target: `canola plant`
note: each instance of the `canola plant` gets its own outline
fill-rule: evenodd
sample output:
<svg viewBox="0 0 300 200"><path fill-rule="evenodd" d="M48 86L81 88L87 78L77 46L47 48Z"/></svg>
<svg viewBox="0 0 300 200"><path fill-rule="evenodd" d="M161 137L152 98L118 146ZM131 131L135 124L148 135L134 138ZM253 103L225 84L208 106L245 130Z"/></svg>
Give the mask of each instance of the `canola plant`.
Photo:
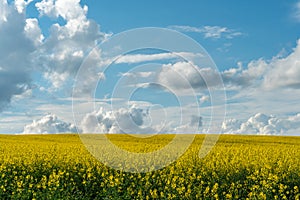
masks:
<svg viewBox="0 0 300 200"><path fill-rule="evenodd" d="M161 169L144 173L132 173L114 169L100 162L91 155L82 143L78 135L67 134L59 135L0 135L0 199L296 199L300 199L300 137L248 136L221 135L217 143L206 157L199 158L198 153L205 135L197 135L190 147L180 158L171 164ZM109 139L115 144L126 150L138 153L148 151L154 151L169 143L175 135L158 135L144 139L132 139L125 135L108 135Z"/></svg>

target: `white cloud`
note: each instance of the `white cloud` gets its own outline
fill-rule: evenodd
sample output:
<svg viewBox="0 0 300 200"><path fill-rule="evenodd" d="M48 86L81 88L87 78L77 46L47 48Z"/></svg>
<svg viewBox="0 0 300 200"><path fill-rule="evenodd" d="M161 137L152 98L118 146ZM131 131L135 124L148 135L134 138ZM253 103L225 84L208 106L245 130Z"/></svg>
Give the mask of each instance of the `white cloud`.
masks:
<svg viewBox="0 0 300 200"><path fill-rule="evenodd" d="M166 64L162 65L162 69L158 75L158 83L167 88L169 88L175 91L195 89L202 88L218 86L219 82L217 81L219 76L219 72L211 68L200 68L197 66L187 62L178 62L174 64Z"/></svg>
<svg viewBox="0 0 300 200"><path fill-rule="evenodd" d="M7 20L7 16L9 11L7 1L5 0L1 0L0 3L0 26L2 22L6 22Z"/></svg>
<svg viewBox="0 0 300 200"><path fill-rule="evenodd" d="M192 62L195 59L203 57L203 55L199 53L185 52L172 52L171 53L167 53L147 54L131 54L123 55L117 58L116 57L115 63L119 64L120 63L137 63L151 61L159 60L176 59L182 58Z"/></svg>
<svg viewBox="0 0 300 200"><path fill-rule="evenodd" d="M278 118L274 116L270 115L269 116L261 113L257 113L257 114L251 117L245 121L243 122L239 120L235 119L229 119L223 122L222 126L222 130L224 133L243 134L247 134L270 135L281 135L289 133L290 134L300 134L296 131L300 130L300 114L294 115L296 116L291 116L284 119Z"/></svg>
<svg viewBox="0 0 300 200"><path fill-rule="evenodd" d="M48 38L44 38L40 28L38 19L32 18L26 19L25 10L31 0L19 0L13 1L0 0L0 106L1 111L14 98L18 99L24 96L32 96L34 92L31 85L31 76L34 69L42 73L44 78L51 82L54 91L58 90L73 79L85 55L93 48L96 43L105 39L108 35L100 31L100 26L94 21L87 18L88 6L81 6L80 0L43 0L35 4L41 15L53 18L52 22L62 17L64 23L51 25ZM206 84L203 78L213 83L216 77L221 75L227 88L234 89L239 93L247 93L248 97L255 94L251 100L251 112L263 112L258 109L264 108L272 109L269 103L277 113L285 109L289 112L299 105L299 95L300 83L300 39L292 53L284 57L275 57L271 60L262 59L254 60L244 67L240 66L219 72L209 68L194 69L191 64L186 62L180 62L164 65L158 76L159 83L171 87L175 90L180 90L205 88ZM98 66L89 71L85 71L79 90L84 93L91 93L91 87L100 79L105 79L105 75L96 70L109 61L101 59L101 51L98 49L92 52L94 60L89 60L87 65ZM215 26L194 27L182 26L174 26L170 28L182 31L202 33L204 38L225 38L230 39L242 35L242 33L225 27ZM117 59L116 63L135 63L166 59L175 59L180 56L194 58L194 53L184 52L177 53L163 53L148 55L143 54L125 55ZM123 73L122 76L147 78L158 74L154 72L146 71L144 72ZM131 111L118 110L119 115L123 116ZM289 89L293 92L278 93L278 90ZM210 100L205 96L199 99L200 103ZM265 127L265 132L270 131L274 124ZM270 97L270 93L265 93L264 90L274 91L274 95ZM244 125L245 130L253 130L252 126ZM150 85L147 83L142 83L145 88ZM100 115L108 115L106 110ZM246 88L250 90L241 91L241 88ZM296 6L300 11L300 2ZM271 103L280 98L280 102ZM295 16L300 16L299 11ZM144 131L143 126L140 132ZM220 86L217 82L215 86ZM156 130L153 126L151 130ZM293 129L285 129L288 131Z"/></svg>
<svg viewBox="0 0 300 200"><path fill-rule="evenodd" d="M154 72L149 71L147 72L131 72L121 73L120 75L124 77L136 78L139 77L143 78L147 78L154 75L156 73Z"/></svg>
<svg viewBox="0 0 300 200"><path fill-rule="evenodd" d="M238 89L243 88L249 86L259 85L262 81L263 76L265 72L268 68L268 64L262 60L254 61L249 63L246 69L238 68L231 68L227 70L223 71L218 71L212 68L201 68L196 65L186 62L179 62L172 64L164 64L161 70L158 75L158 83L164 86L172 89L178 91L183 91L187 89L197 89L218 88L222 89L223 84L228 88L233 88Z"/></svg>
<svg viewBox="0 0 300 200"><path fill-rule="evenodd" d="M42 1L35 4L37 8L41 15L45 15L51 17L56 18L60 16L67 21L78 18L85 18L85 16L88 10L87 6L81 7L80 4L80 0L42 0Z"/></svg>
<svg viewBox="0 0 300 200"><path fill-rule="evenodd" d="M24 33L25 17L23 14L18 13L14 6L8 5L6 1L0 0L0 7L1 11L0 16L0 69L0 94L1 92L0 101L0 111L10 103L13 96L21 94L30 88L30 73L32 69L30 65L30 55L35 49L34 43L26 37Z"/></svg>
<svg viewBox="0 0 300 200"><path fill-rule="evenodd" d="M300 21L300 1L299 1L295 4L294 9L294 11L292 15L299 23Z"/></svg>
<svg viewBox="0 0 300 200"><path fill-rule="evenodd" d="M81 64L84 56L88 52L100 41L104 40L108 35L101 32L98 24L94 21L87 18L86 15L88 10L87 6L81 6L79 0L60 0L56 1L48 0L44 0L35 4L41 15L54 18L52 21L61 16L65 21L65 25L61 25L57 23L52 24L50 28L48 37L44 39L39 23L38 18L26 18L24 11L27 5L33 1L29 0L19 0L9 3L5 0L0 0L0 63L0 110L2 110L11 100L15 95L20 95L24 92L31 89L31 77L33 70L43 75L42 77L49 81L52 86L49 91L53 92L63 88L73 81L77 71ZM99 55L93 60L88 63L95 66L101 66L103 61L102 61ZM85 86L91 87L91 79L87 77ZM89 76L99 73L95 70L84 73L89 73ZM103 75L99 74L99 78L104 78Z"/></svg>
<svg viewBox="0 0 300 200"><path fill-rule="evenodd" d="M203 121L201 116L193 115L194 111L180 110L183 109L178 107L174 108L168 107L163 107L160 105L154 105L148 102L128 102L128 108L120 107L113 110L108 106L100 107L99 110L86 114L81 121L80 126L84 133L116 133L139 134L175 133L191 133L200 132L200 128L202 128ZM181 119L182 115L186 118Z"/></svg>
<svg viewBox="0 0 300 200"><path fill-rule="evenodd" d="M59 25L58 23L52 25L50 29L50 35L45 40L43 44L35 53L35 63L40 66L45 73L44 77L49 78L48 81L54 81L52 86L56 89L62 88L66 82L70 82L74 77L82 62L84 55L90 51L100 41L104 40L107 36L107 34L100 32L100 26L94 21L87 18L86 15L88 10L87 6L81 6L79 0L44 0L35 4L41 15L44 15L55 18L62 17L67 23L63 25ZM94 63L89 63L97 67L100 61L98 58ZM93 72L91 75L98 72Z"/></svg>
<svg viewBox="0 0 300 200"><path fill-rule="evenodd" d="M209 101L210 99L211 98L207 95L204 95L199 98L199 103L202 104Z"/></svg>
<svg viewBox="0 0 300 200"><path fill-rule="evenodd" d="M264 86L269 89L280 88L280 87L287 88L291 88L300 89L300 78L299 80L300 74L300 39L299 39L296 46L291 54L283 58L278 58L276 57L269 62L268 64L268 68L269 68L266 72L264 76Z"/></svg>
<svg viewBox="0 0 300 200"><path fill-rule="evenodd" d="M39 12L41 16L46 15L52 17L58 17L57 10L56 12L55 5L55 1L53 0L44 0L40 2L37 2L35 5Z"/></svg>
<svg viewBox="0 0 300 200"><path fill-rule="evenodd" d="M243 68L242 64L238 63L238 68L231 68L221 72L222 79L227 87L240 88L248 87L253 88L257 88L269 90L284 88L296 89L300 89L300 39L299 39L295 48L294 48L292 53L284 57L276 56L270 60L263 59L253 60L247 64L247 68Z"/></svg>
<svg viewBox="0 0 300 200"><path fill-rule="evenodd" d="M106 111L102 106L98 111L87 114L82 121L81 128L82 126L83 133L128 133L132 134L145 133L151 134L160 132L164 132L163 128L164 126L163 124L147 126L145 126L146 121L149 116L148 110L141 108L137 107L136 105L132 105L129 109L121 108L117 110L113 111Z"/></svg>
<svg viewBox="0 0 300 200"><path fill-rule="evenodd" d="M243 69L240 63L238 68L231 68L222 72L221 72L224 83L228 86L233 86L244 87L248 86L252 88L260 88L270 90L282 88L300 89L300 39L299 39L295 48L294 48L292 53L284 57L275 56L273 59L269 60L262 59L254 60L248 63L247 68Z"/></svg>
<svg viewBox="0 0 300 200"><path fill-rule="evenodd" d="M106 78L105 73L102 71L103 67L110 63L110 60L108 59L103 58L101 54L101 50L97 48L94 48L89 54L87 59L84 59L83 63L81 63L81 67L78 72L76 79L75 85L76 85L73 90L73 96L76 97L91 97L93 94L96 85L99 80L105 80Z"/></svg>
<svg viewBox="0 0 300 200"><path fill-rule="evenodd" d="M23 100L21 99L32 97L33 91L33 90L28 88L24 88L24 92L23 93L14 95L12 101ZM27 84L26 87L28 87Z"/></svg>
<svg viewBox="0 0 300 200"><path fill-rule="evenodd" d="M47 72L44 74L44 78L45 78L50 81L53 87L53 89L56 89L61 88L66 81L69 77L69 73L65 72L61 73L59 73L55 71L53 72ZM52 88L50 88L50 92L51 91L53 92Z"/></svg>
<svg viewBox="0 0 300 200"><path fill-rule="evenodd" d="M24 29L25 35L31 40L32 40L36 47L42 44L44 37L38 24L38 20L35 18L29 18L25 21L26 23Z"/></svg>
<svg viewBox="0 0 300 200"><path fill-rule="evenodd" d="M211 87L215 87L222 86L222 82L217 80L221 77L226 88L230 89L239 90L243 88L257 88L269 90L279 88L283 88L300 89L300 39L299 39L296 46L291 54L290 54L285 57L281 57L277 56L270 60L260 59L249 62L245 68L239 62L237 67L218 72L212 68L201 68L194 64L188 62L180 61L173 64L163 64L160 72L158 72L157 79L158 83L165 87L181 92L187 89L206 89L208 85ZM166 54L163 55L151 55L151 57L143 56L140 55L135 58L136 55L132 55L123 60L129 62L136 62L140 60L152 59L157 56L165 58ZM138 75L142 76L144 74L124 73L123 76L137 77ZM146 82L143 86L148 86Z"/></svg>
<svg viewBox="0 0 300 200"><path fill-rule="evenodd" d="M65 37L71 37L75 36L76 32L84 32L88 29L90 25L90 21L86 19L87 10L88 12L88 8L87 6L83 6L83 8L80 4L80 0L44 0L40 2L38 2L35 4L37 8L41 15L45 15L50 17L57 18L60 16L65 20L66 20L66 24L63 29L58 26L60 25L56 25L58 29L61 29L65 33L60 35L61 39Z"/></svg>
<svg viewBox="0 0 300 200"><path fill-rule="evenodd" d="M193 27L189 26L183 26L175 25L173 26L169 26L169 28L179 31L184 32L191 32L202 33L205 39L206 38L218 39L223 38L230 39L243 35L242 33L226 27L214 26Z"/></svg>
<svg viewBox="0 0 300 200"><path fill-rule="evenodd" d="M237 36L239 36L242 34L239 32L234 32L234 31L227 28L228 27L211 26L204 26L203 29L204 34L205 38L216 38L218 39L222 37L223 34L225 38L230 39L231 39Z"/></svg>
<svg viewBox="0 0 300 200"><path fill-rule="evenodd" d="M116 59L118 60L114 61L118 64L119 63L135 63L151 61L158 60L169 59L178 57L179 56L174 53L160 53L156 54L133 54L123 55Z"/></svg>
<svg viewBox="0 0 300 200"><path fill-rule="evenodd" d="M211 68L201 68L186 62L179 62L172 64L163 65L162 70L158 76L159 82L171 87L173 86L178 89L182 89L190 87L195 88L201 88L206 87L207 82L211 86L220 86L221 82L214 81L220 76L222 78L224 85L228 88L239 90L246 87L253 88L258 88L270 90L274 89L283 88L300 89L300 39L299 39L296 46L293 50L293 52L285 57L279 57L277 56L270 60L261 59L250 61L244 69L241 63L239 63L237 68L232 68L219 72Z"/></svg>
<svg viewBox="0 0 300 200"><path fill-rule="evenodd" d="M235 87L242 88L248 86L256 86L261 85L262 79L264 75L268 68L268 66L267 62L261 59L257 60L256 60L249 62L246 69L242 68L241 64L237 64L240 66L237 68L231 68L222 72L221 71L222 78L224 82L227 87Z"/></svg>
<svg viewBox="0 0 300 200"><path fill-rule="evenodd" d="M38 120L34 120L31 124L26 125L24 128L23 134L37 134L64 133L77 133L77 129L76 129L75 125L61 121L56 115L52 114L47 114L47 115Z"/></svg>
<svg viewBox="0 0 300 200"><path fill-rule="evenodd" d="M28 5L34 0L26 0L28 1L24 0L15 0L15 6L17 10L19 13L23 13L23 12L27 6Z"/></svg>

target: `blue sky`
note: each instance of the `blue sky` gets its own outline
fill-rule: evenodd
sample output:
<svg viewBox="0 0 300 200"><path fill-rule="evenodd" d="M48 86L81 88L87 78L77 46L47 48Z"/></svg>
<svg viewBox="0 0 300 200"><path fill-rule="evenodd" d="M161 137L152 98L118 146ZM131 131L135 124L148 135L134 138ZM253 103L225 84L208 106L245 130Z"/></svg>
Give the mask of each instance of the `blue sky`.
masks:
<svg viewBox="0 0 300 200"><path fill-rule="evenodd" d="M106 32L110 32L118 33L129 29L147 26L154 27L167 27L171 25L186 25L194 27L199 27L207 25L214 26L222 26L234 29L243 33L243 37L236 38L232 41L216 40L206 40L199 34L188 33L192 37L198 41L214 56L214 60L217 60L219 67L227 67L234 66L237 61L241 61L248 62L253 59L261 57L271 58L283 49L289 51L293 47L299 36L296 30L299 26L293 18L293 11L296 1L286 1L278 2L266 1L262 2L258 1L251 2L239 1L226 2L213 0L214 1L182 1L178 2L170 1L154 1L148 2L132 1L128 2L108 1L100 1L89 7L89 16L97 21ZM230 49L231 53L224 55L224 52L218 52L215 50L225 43L235 43ZM231 61L227 57L233 57Z"/></svg>
<svg viewBox="0 0 300 200"><path fill-rule="evenodd" d="M15 0L0 0L0 133L39 133L74 132L74 127L83 132L183 132L194 131L186 128L201 125L201 132L217 130L228 133L269 134L298 134L300 130L300 42L300 2L295 0L291 1L214 1L162 1L156 0L147 2L135 1L51 0L33 1ZM153 27L166 29L184 34L204 48L196 52L170 52L159 49L140 49L129 52L121 58L116 58L118 49L108 56L104 56L106 49L100 44L117 39L125 31L146 27ZM214 83L211 92L201 77ZM226 112L211 117L212 110L222 111L226 107ZM177 75L183 75L191 87L187 89L185 81ZM214 125L221 127L210 128L211 120L218 122ZM219 98L224 100L224 104L212 101ZM223 84L216 83L217 78L222 78ZM74 97L73 88L81 95ZM145 34L136 37L140 39L147 38ZM94 67L83 69L85 64ZM136 41L126 41L123 46ZM193 66L186 62L186 58L191 61ZM222 95L224 91L227 95L226 100ZM110 64L105 71L103 66ZM198 72L191 68L197 67ZM177 38L176 34L170 38ZM83 78L78 77L78 72Z"/></svg>

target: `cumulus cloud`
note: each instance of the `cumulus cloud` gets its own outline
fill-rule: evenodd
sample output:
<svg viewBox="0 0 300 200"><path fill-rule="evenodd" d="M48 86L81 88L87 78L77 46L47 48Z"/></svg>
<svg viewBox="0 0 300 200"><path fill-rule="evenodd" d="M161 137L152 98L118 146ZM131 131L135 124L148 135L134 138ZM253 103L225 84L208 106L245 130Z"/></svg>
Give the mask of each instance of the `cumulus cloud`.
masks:
<svg viewBox="0 0 300 200"><path fill-rule="evenodd" d="M238 63L239 67L237 68L231 68L220 73L225 84L229 87L241 87L254 86L256 83L256 86L261 84L263 76L268 68L268 64L262 59L258 59L260 60L255 60L248 63L247 68L243 69L241 63Z"/></svg>
<svg viewBox="0 0 300 200"><path fill-rule="evenodd" d="M175 90L198 89L205 89L208 87L222 87L222 82L227 86L236 86L241 87L249 85L252 81L260 75L257 67L249 63L248 69L244 70L240 68L233 68L222 72L218 72L218 71L212 68L201 68L197 66L187 62L179 62L172 64L164 64L161 71L159 73L157 78L159 83L164 86ZM217 81L222 80L223 81Z"/></svg>
<svg viewBox="0 0 300 200"><path fill-rule="evenodd" d="M184 89L204 87L206 86L205 80L202 77L200 73L195 66L190 63L186 62L178 62L174 64L166 64L162 65L162 69L158 76L158 82L162 85L166 87L171 88L176 90L180 89ZM214 72L211 69L207 68L203 68L205 69L200 69L202 73L204 73L208 75L209 76L214 76Z"/></svg>
<svg viewBox="0 0 300 200"><path fill-rule="evenodd" d="M291 116L283 119L275 117L276 116L271 115L267 115L260 113L255 114L245 121L241 121L236 119L229 119L223 122L222 127L222 132L224 133L241 134L246 134L269 135L280 135L290 133L297 133L297 135L300 128L300 113L294 116Z"/></svg>
<svg viewBox="0 0 300 200"><path fill-rule="evenodd" d="M40 13L40 15L44 15L56 19L60 17L65 20L65 24L61 25L57 23L53 24L50 28L50 34L44 41L40 48L35 53L35 61L37 65L41 67L44 72L44 77L51 83L52 81L54 89L58 89L71 79L74 77L82 62L84 55L92 49L100 41L104 40L109 35L100 31L100 26L94 21L86 17L88 6L81 6L79 0L44 0L35 4L36 7ZM92 63L96 68L100 62L99 59Z"/></svg>
<svg viewBox="0 0 300 200"><path fill-rule="evenodd" d="M110 35L100 31L100 26L94 21L87 18L88 7L81 5L79 0L44 0L34 3L41 17L50 17L54 24L50 25L49 33L46 38L43 34L39 25L39 18L26 18L25 9L33 0L18 0L14 1L0 0L0 62L0 90L1 94L0 99L0 111L9 104L12 98L17 95L19 96L24 92L31 89L31 76L33 71L40 73L44 79L46 79L52 88L47 87L48 92L52 92L62 89L72 82L79 67L82 62L83 58L98 42L103 40ZM97 67L103 65L99 50L98 55L91 60L87 64L95 66L94 71L85 72L90 77L97 73ZM82 86L87 86L82 91L89 89L94 82L99 79L95 78L86 78L86 83ZM63 19L64 23L58 24L59 19Z"/></svg>
<svg viewBox="0 0 300 200"><path fill-rule="evenodd" d="M189 26L183 26L175 25L173 26L169 26L169 28L179 31L184 32L194 32L203 34L204 38L208 38L217 39L223 38L230 39L243 35L242 33L232 29L226 28L228 27L212 26L195 27Z"/></svg>
<svg viewBox="0 0 300 200"><path fill-rule="evenodd" d="M221 86L222 82L217 82L219 76L221 77L224 84L227 88L241 89L247 87L264 89L269 90L283 88L300 89L300 39L299 39L295 48L294 48L292 53L284 57L276 56L270 60L260 59L249 62L245 68L239 62L237 67L218 72L218 71L211 68L201 68L193 64L186 62L179 62L172 64L166 64L162 66L162 69L158 76L158 79L161 84L179 89L194 88L194 89L207 87L207 85L215 87L216 86Z"/></svg>
<svg viewBox="0 0 300 200"><path fill-rule="evenodd" d="M76 77L75 84L76 85L73 90L73 97L84 97L82 96L89 98L93 93L95 88L94 87L100 79L105 81L106 77L105 73L101 71L101 67L105 66L110 63L110 60L108 59L103 58L101 54L101 50L99 48L95 48L89 53L89 57L83 61L81 67L78 72L78 76ZM70 71L67 71L67 75L72 78L73 74L70 73Z"/></svg>
<svg viewBox="0 0 300 200"><path fill-rule="evenodd" d="M31 83L30 74L31 70L30 63L30 56L33 51L34 53L35 47L34 42L29 39L24 32L24 28L26 27L25 17L22 13L18 13L14 6L8 4L6 0L0 2L0 45L0 94L1 92L0 101L0 110L2 110L11 100L13 96L21 94L30 88L30 81Z"/></svg>
<svg viewBox="0 0 300 200"><path fill-rule="evenodd" d="M144 126L146 118L150 116L146 109L140 108L133 104L129 109L121 108L117 110L113 111L106 111L102 106L97 112L93 112L86 115L82 121L81 128L82 126L83 133L150 133L148 134L154 133L161 132L163 125L155 126Z"/></svg>
<svg viewBox="0 0 300 200"><path fill-rule="evenodd" d="M158 73L157 80L159 84L174 91L176 91L180 93L183 92L183 95L187 91L191 92L192 90L199 89L206 89L208 88L222 86L221 75L218 71L212 68L201 68L191 63L187 62L177 62L173 64L166 64L162 65L162 70Z"/></svg>
<svg viewBox="0 0 300 200"><path fill-rule="evenodd" d="M140 127L143 125L146 113L143 109L132 106L131 108L127 109L122 108L118 110L114 111L106 111L102 106L98 112L88 113L84 118L81 125L83 133L143 133L147 132L151 133L155 130Z"/></svg>
<svg viewBox="0 0 300 200"><path fill-rule="evenodd" d="M247 65L243 66L241 62L237 62L237 67L233 67L222 71L217 71L216 69L203 67L193 64L193 62L181 61L174 60L176 61L174 63L164 64L159 72L131 73L123 73L122 76L133 77L135 78L140 77L144 78L152 76L152 77L157 76L157 82L162 85L177 91L181 91L192 88L193 89L205 89L209 84L209 87L219 87L225 85L226 88L231 89L239 90L243 88L257 88L269 90L283 88L300 89L300 39L299 39L296 46L290 54L284 57L280 56L276 56L270 60L267 60L262 58L250 61ZM160 54L144 55L143 54L129 55L119 58L119 63L131 63L147 61L158 59L174 58L173 54L167 53ZM216 81L221 77L222 81ZM148 86L145 82L143 86ZM178 53L179 55L184 53Z"/></svg>
<svg viewBox="0 0 300 200"><path fill-rule="evenodd" d="M245 87L249 86L254 87L258 87L269 90L283 88L300 89L300 39L299 39L295 48L294 48L292 53L284 57L277 56L269 60L262 59L254 60L248 63L247 67L243 69L240 63L238 68L231 68L221 73L224 83L229 86L236 86Z"/></svg>
<svg viewBox="0 0 300 200"><path fill-rule="evenodd" d="M75 125L71 124L72 123L67 123L59 119L56 115L52 114L47 114L47 115L38 120L34 120L31 124L26 125L24 128L23 134L43 134L62 133L77 133L77 129L76 129Z"/></svg>
<svg viewBox="0 0 300 200"><path fill-rule="evenodd" d="M46 15L51 17L56 18L60 16L64 18L66 20L71 20L79 18L85 18L88 8L87 6L81 7L80 2L80 0L42 0L42 1L35 4L37 8L41 15Z"/></svg>
<svg viewBox="0 0 300 200"><path fill-rule="evenodd" d="M35 18L29 18L25 20L26 23L24 29L25 35L31 40L32 40L36 47L42 44L44 37L38 24L38 20Z"/></svg>
<svg viewBox="0 0 300 200"><path fill-rule="evenodd" d="M192 115L190 119L185 119L183 124L179 124L171 119L166 120L164 119L157 119L157 117L164 117L158 115L164 112L158 109L154 115L148 108L141 106L144 104L139 105L134 103L128 109L120 108L113 111L109 110L109 111L103 107L102 107L97 111L87 114L83 119L80 127L84 133L116 133L139 134L146 134L169 133L194 133L202 127L203 121L201 116ZM145 105L149 106L148 103Z"/></svg>
<svg viewBox="0 0 300 200"><path fill-rule="evenodd" d="M299 80L300 74L300 38L297 43L297 45L294 49L293 52L286 57L282 58L278 58L276 57L269 62L268 65L268 71L266 71L264 78L264 86L269 89L280 88L291 88L300 89L300 78Z"/></svg>
<svg viewBox="0 0 300 200"><path fill-rule="evenodd" d="M19 13L23 13L23 12L28 4L29 4L34 0L26 0L28 1L24 0L15 0L15 6L17 10Z"/></svg>

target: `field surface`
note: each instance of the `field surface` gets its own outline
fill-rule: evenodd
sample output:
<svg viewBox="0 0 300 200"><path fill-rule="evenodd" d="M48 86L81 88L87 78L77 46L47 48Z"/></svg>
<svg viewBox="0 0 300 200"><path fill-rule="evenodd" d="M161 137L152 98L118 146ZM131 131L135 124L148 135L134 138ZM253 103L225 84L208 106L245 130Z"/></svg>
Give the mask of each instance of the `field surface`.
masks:
<svg viewBox="0 0 300 200"><path fill-rule="evenodd" d="M0 135L0 199L300 199L300 137L243 136L222 135L215 146L205 158L201 159L197 156L204 137L204 135L197 135L193 143L183 156L175 162L162 169L145 173L132 173L116 170L104 165L91 156L82 143L78 135L64 134L60 135ZM126 150L134 152L141 152L157 150L171 141L174 135L159 135L144 139L134 139L124 135L112 135L108 137L112 142Z"/></svg>

